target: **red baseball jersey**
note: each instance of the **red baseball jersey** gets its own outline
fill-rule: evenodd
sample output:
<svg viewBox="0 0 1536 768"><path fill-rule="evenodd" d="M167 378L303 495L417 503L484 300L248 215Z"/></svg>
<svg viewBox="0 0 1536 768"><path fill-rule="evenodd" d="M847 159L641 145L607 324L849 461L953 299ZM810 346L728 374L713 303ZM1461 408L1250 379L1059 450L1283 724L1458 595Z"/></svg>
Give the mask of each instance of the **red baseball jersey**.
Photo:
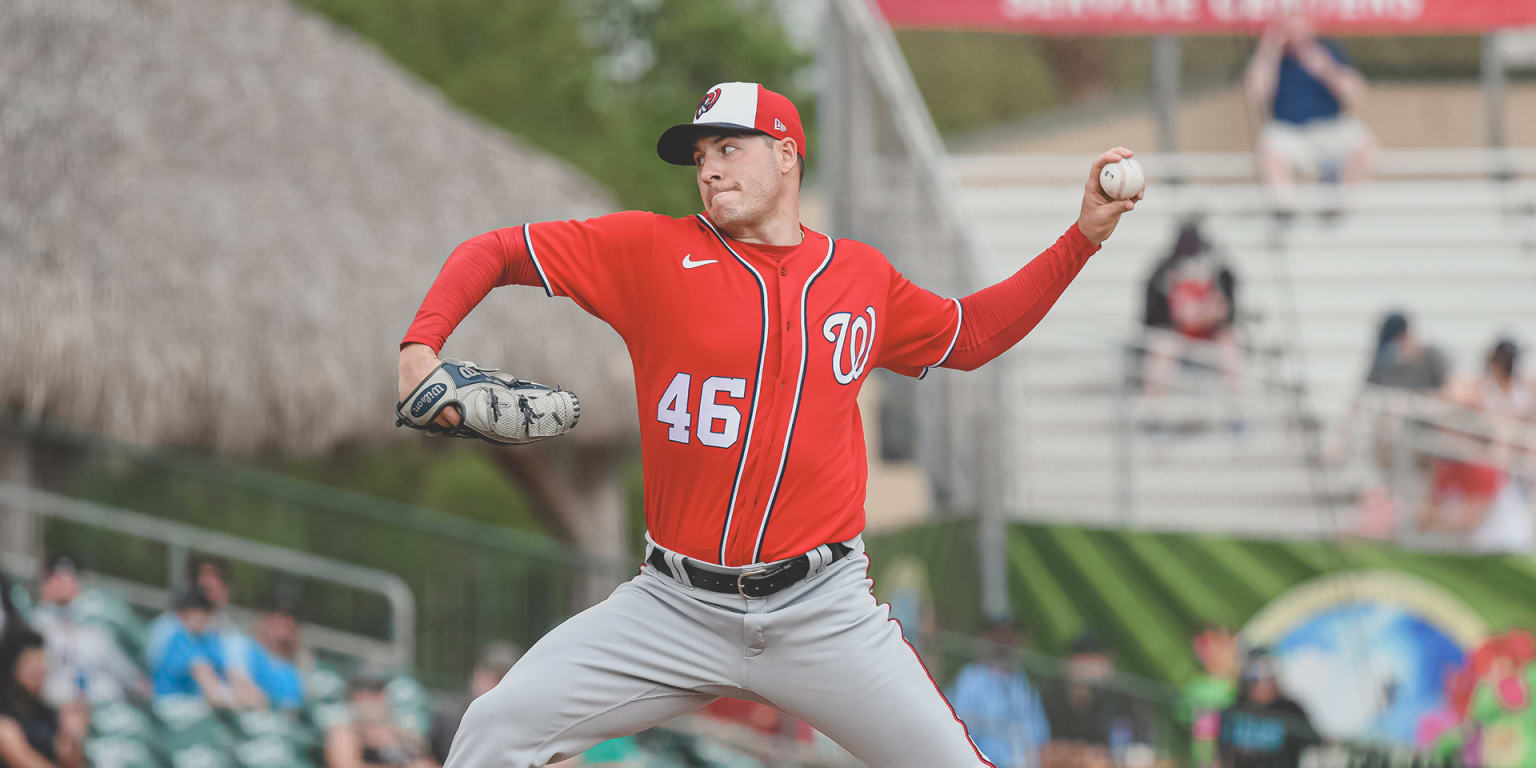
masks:
<svg viewBox="0 0 1536 768"><path fill-rule="evenodd" d="M763 246L737 242L717 231L704 215L677 219L641 212L623 212L583 221L545 222L524 225L524 240L548 294L571 297L583 309L610 324L626 341L633 363L640 416L646 519L651 536L659 545L700 560L736 566L793 557L824 543L851 539L863 530L867 456L856 398L870 371L878 366L915 376L943 362L958 338L961 304L912 285L874 247L806 230L799 246Z"/></svg>

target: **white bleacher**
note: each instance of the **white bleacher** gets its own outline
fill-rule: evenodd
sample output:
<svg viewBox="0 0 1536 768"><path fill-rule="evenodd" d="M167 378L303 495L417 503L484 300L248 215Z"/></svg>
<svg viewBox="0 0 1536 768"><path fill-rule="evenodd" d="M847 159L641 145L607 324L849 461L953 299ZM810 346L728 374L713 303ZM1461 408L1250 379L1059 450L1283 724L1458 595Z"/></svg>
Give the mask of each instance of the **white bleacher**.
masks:
<svg viewBox="0 0 1536 768"><path fill-rule="evenodd" d="M1029 340L1007 357L1012 514L1090 523L1280 536L1331 535L1352 525L1354 488L1338 472L1318 471L1312 458L1329 425L1342 415L1363 376L1377 325L1384 312L1402 308L1414 318L1418 335L1448 352L1458 374L1473 375L1496 336L1508 333L1529 344L1536 336L1536 151L1445 150L1383 153L1376 179L1337 196L1331 187L1300 187L1293 219L1282 227L1273 217L1270 193L1255 181L1249 155L1148 155L1141 158L1150 179L1148 197L1124 222ZM1118 345L1134 337L1142 309L1145 277L1170 246L1182 218L1202 213L1204 236L1222 248L1239 281L1239 302L1249 354L1239 401L1245 428L1236 436L1226 428L1222 383L1217 377L1181 376L1178 392L1154 405L1120 387L1126 364ZM986 260L978 270L981 280L998 280L1032 257L1075 219L1088 158L1021 155L960 155L950 158L960 184L960 202L977 228ZM1203 423L1206 428L1172 434L1135 428L1150 413L1169 424ZM1346 213L1329 221L1318 213L1339 205Z"/></svg>

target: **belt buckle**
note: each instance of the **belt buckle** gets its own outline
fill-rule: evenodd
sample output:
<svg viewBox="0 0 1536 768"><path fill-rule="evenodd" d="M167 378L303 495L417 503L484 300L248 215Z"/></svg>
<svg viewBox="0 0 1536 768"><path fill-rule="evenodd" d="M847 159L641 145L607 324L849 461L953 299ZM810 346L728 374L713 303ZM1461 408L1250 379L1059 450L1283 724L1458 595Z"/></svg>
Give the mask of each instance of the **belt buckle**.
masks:
<svg viewBox="0 0 1536 768"><path fill-rule="evenodd" d="M758 578L772 575L774 569L763 568L739 574L736 581L738 594L747 599L756 599L753 595L748 595L745 591L745 583L748 578Z"/></svg>

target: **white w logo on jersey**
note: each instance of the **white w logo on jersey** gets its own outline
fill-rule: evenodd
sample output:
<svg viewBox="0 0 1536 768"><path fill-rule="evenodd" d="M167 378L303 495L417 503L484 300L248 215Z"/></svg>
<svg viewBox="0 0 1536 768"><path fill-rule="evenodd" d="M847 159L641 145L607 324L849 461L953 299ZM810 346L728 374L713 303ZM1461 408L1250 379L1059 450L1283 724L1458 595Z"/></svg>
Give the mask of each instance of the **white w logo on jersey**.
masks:
<svg viewBox="0 0 1536 768"><path fill-rule="evenodd" d="M823 324L823 335L826 340L835 344L833 355L833 374L839 384L847 385L861 377L867 366L872 349L876 326L876 314L873 306L866 306L865 315L855 316L848 312L838 312L829 316ZM848 367L844 368L846 346Z"/></svg>

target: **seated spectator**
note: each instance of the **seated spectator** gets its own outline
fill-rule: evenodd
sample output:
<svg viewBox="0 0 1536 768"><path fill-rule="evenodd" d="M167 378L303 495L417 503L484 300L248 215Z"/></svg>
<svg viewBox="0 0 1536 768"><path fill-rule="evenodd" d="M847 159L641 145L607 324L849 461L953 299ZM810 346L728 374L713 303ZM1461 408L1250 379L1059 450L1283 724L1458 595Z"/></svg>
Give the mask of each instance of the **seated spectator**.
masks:
<svg viewBox="0 0 1536 768"><path fill-rule="evenodd" d="M1378 331L1377 340L1366 382L1370 384L1388 388L1419 392L1434 392L1444 387L1447 381L1448 365L1444 356L1436 348L1424 345L1415 334L1409 317L1404 312L1391 312L1384 318Z"/></svg>
<svg viewBox="0 0 1536 768"><path fill-rule="evenodd" d="M202 696L215 708L232 708L237 704L223 676L224 664L222 644L211 629L213 604L200 590L193 588L178 595L173 605L174 626L160 644L160 655L150 662L154 697L179 695Z"/></svg>
<svg viewBox="0 0 1536 768"><path fill-rule="evenodd" d="M210 555L197 555L189 559L187 574L189 583L210 601L212 608L207 631L222 648L218 651L223 664L222 676L236 704L242 709L260 709L266 706L265 698L252 680L245 664L252 641L231 617L228 610L231 599L227 562L222 558ZM156 618L149 627L145 656L153 669L155 659L161 655L165 643L177 630L177 620L171 611Z"/></svg>
<svg viewBox="0 0 1536 768"><path fill-rule="evenodd" d="M1428 464L1420 460L1405 465L1398 451L1410 437L1402 419L1396 415L1376 412L1371 418L1370 460L1374 473L1361 492L1361 518L1355 533L1369 538L1388 539L1396 535L1399 515L1392 488L1418 484ZM1427 394L1434 394L1446 386L1449 366L1445 357L1439 350L1421 342L1408 315L1399 310L1386 315L1379 326L1366 379L1367 385L1384 389ZM1352 416L1341 424L1339 450L1353 450L1352 438L1356 427Z"/></svg>
<svg viewBox="0 0 1536 768"><path fill-rule="evenodd" d="M1210 625L1193 640L1194 650L1203 670L1183 686L1180 717L1190 727L1192 768L1217 768L1217 751L1221 713L1235 702L1237 691L1237 641L1229 629L1216 625Z"/></svg>
<svg viewBox="0 0 1536 768"><path fill-rule="evenodd" d="M78 768L85 764L82 743L86 723L83 710L75 708L65 711L56 710L43 700L42 693L47 674L44 641L41 635L18 622L8 622L8 628L0 642L0 765L12 768Z"/></svg>
<svg viewBox="0 0 1536 768"><path fill-rule="evenodd" d="M1484 375L1479 385L1478 403L1484 410L1505 418L1528 421L1536 417L1536 392L1518 374L1519 347L1514 340L1506 338L1498 340L1488 356Z"/></svg>
<svg viewBox="0 0 1536 768"><path fill-rule="evenodd" d="M1181 364L1203 365L1208 368L1219 367L1225 376L1229 395L1240 390L1243 360L1234 329L1237 313L1236 278L1215 249L1203 236L1196 221L1187 221L1182 225L1172 249L1156 266L1146 282L1144 325L1148 330L1142 392L1149 396L1159 396L1168 389ZM1229 398L1228 415L1236 427L1239 421L1234 398Z"/></svg>
<svg viewBox="0 0 1536 768"><path fill-rule="evenodd" d="M361 768L365 766L391 766L407 768L435 768L438 764L429 756L427 747L414 733L399 722L385 689L386 683L382 676L365 674L358 677L349 687L347 700L350 721L333 726L327 731L324 750L326 768Z"/></svg>
<svg viewBox="0 0 1536 768"><path fill-rule="evenodd" d="M213 612L209 624L209 631L222 636L234 636L242 634L225 610L230 602L226 563L220 558L206 555L196 555L189 559L187 569L187 583L205 596L211 603ZM151 624L148 630L145 652L147 660L157 656L163 649L163 645L175 631L177 623L174 611L167 611L158 616Z"/></svg>
<svg viewBox="0 0 1536 768"><path fill-rule="evenodd" d="M1485 411L1489 414L1500 437L1509 437L1524 423L1536 420L1536 390L1518 374L1519 346L1513 339L1503 338L1496 341L1486 358L1483 371L1477 379L1459 379L1446 388L1447 398L1462 405Z"/></svg>
<svg viewBox="0 0 1536 768"><path fill-rule="evenodd" d="M109 631L97 625L79 623L72 609L80 590L75 562L69 557L59 556L46 563L39 586L38 603L33 613L32 624L45 639L48 658L48 676L44 688L44 699L57 708L78 701L98 702L124 699L131 694L140 698L149 698L149 683L132 661L117 645Z"/></svg>
<svg viewBox="0 0 1536 768"><path fill-rule="evenodd" d="M254 640L230 646L245 659L241 666L273 710L295 710L303 706L304 700L302 680L296 663L300 647L298 622L294 615L294 602L290 596L278 591L269 599L268 608L257 618Z"/></svg>
<svg viewBox="0 0 1536 768"><path fill-rule="evenodd" d="M1475 421L1467 425L1465 435L1450 429L1443 430L1447 436L1460 436L1468 445L1471 456L1436 456L1432 462L1432 480L1418 518L1419 530L1426 532L1438 532L1468 536L1471 546L1482 551L1529 552L1533 544L1532 522L1519 486L1499 464L1485 424Z"/></svg>
<svg viewBox="0 0 1536 768"><path fill-rule="evenodd" d="M1536 474L1536 417L1536 384L1523 377L1519 369L1519 346L1513 339L1503 338L1498 340L1488 354L1482 376L1474 381L1460 380L1447 388L1447 397L1456 402L1485 411L1489 416L1501 463L1523 479L1523 490L1530 492L1529 482Z"/></svg>
<svg viewBox="0 0 1536 768"><path fill-rule="evenodd" d="M1259 140L1260 162L1267 183L1272 187L1283 212L1293 205L1295 175L1299 172L1314 175L1327 182L1352 183L1362 180L1370 170L1376 143L1368 128L1355 117L1362 107L1366 89L1365 79L1351 67L1343 50L1335 41L1317 38L1309 21L1298 14L1267 26L1247 70L1245 86L1249 97L1269 116Z"/></svg>
<svg viewBox="0 0 1536 768"><path fill-rule="evenodd" d="M948 696L957 716L966 724L973 742L997 768L1037 768L1040 764L1040 751L1050 739L1051 733L1040 696L1026 675L1019 668L1017 655L1022 640L1016 620L1007 617L988 620L978 660L963 666Z"/></svg>
<svg viewBox="0 0 1536 768"><path fill-rule="evenodd" d="M1144 751L1151 740L1150 723L1137 702L1126 694L1108 687L1115 673L1113 656L1093 632L1085 632L1071 643L1066 679L1046 688L1043 698L1052 733L1050 742L1043 754L1045 766L1065 765L1095 768L1111 766L1132 749Z"/></svg>
<svg viewBox="0 0 1536 768"><path fill-rule="evenodd" d="M1304 710L1297 702L1284 696L1280 690L1275 661L1264 649L1253 649L1243 668L1241 688L1237 703L1221 714L1219 749L1223 768L1293 768L1300 765L1303 752L1310 746L1319 743L1319 738Z"/></svg>
<svg viewBox="0 0 1536 768"><path fill-rule="evenodd" d="M487 644L482 650L471 673L465 697L452 706L439 711L434 717L429 738L432 752L438 762L445 762L454 737L465 712L472 701L495 687L518 660L521 654L514 645L504 642L493 642Z"/></svg>

